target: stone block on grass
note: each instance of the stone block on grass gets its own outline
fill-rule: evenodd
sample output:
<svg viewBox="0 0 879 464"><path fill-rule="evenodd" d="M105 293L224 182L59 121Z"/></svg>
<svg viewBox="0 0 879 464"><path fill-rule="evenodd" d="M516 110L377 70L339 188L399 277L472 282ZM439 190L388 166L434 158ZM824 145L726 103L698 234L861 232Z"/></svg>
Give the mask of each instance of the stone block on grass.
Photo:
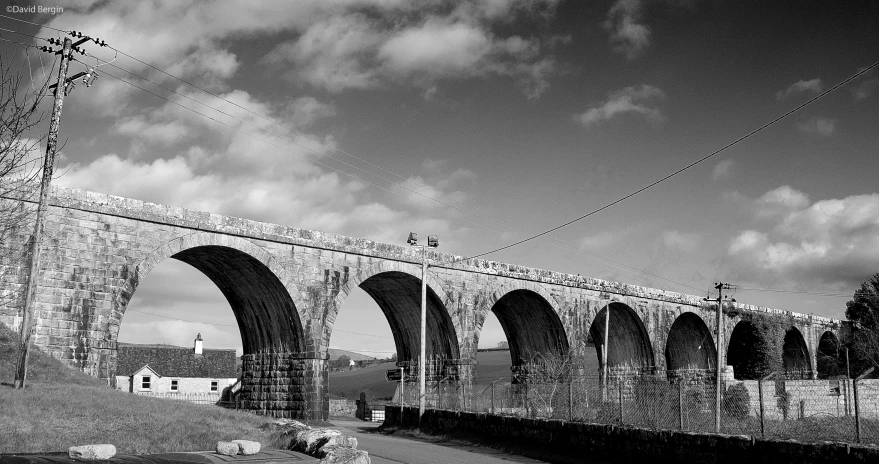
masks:
<svg viewBox="0 0 879 464"><path fill-rule="evenodd" d="M366 451L343 447L325 447L321 449L326 451L325 455L321 458L320 464L370 464L371 461Z"/></svg>
<svg viewBox="0 0 879 464"><path fill-rule="evenodd" d="M218 441L216 447L216 452L223 455L234 456L238 454L239 450L239 446L237 443L221 441Z"/></svg>
<svg viewBox="0 0 879 464"><path fill-rule="evenodd" d="M68 455L71 458L86 460L107 460L113 457L116 453L116 447L111 444L94 444L92 445L74 446L69 448Z"/></svg>
<svg viewBox="0 0 879 464"><path fill-rule="evenodd" d="M231 441L239 446L239 454L246 455L251 455L259 453L261 446L259 442L247 440L233 440Z"/></svg>

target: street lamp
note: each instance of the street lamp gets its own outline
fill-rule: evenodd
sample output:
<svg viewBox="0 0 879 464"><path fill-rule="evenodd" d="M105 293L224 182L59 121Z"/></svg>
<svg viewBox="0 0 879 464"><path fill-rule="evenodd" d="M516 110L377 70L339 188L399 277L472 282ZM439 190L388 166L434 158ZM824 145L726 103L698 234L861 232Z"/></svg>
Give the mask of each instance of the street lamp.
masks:
<svg viewBox="0 0 879 464"><path fill-rule="evenodd" d="M434 248L438 247L438 236L434 235L429 235L427 245L417 245L417 234L411 231L406 242L411 246L421 248L422 273L421 280L421 326L419 372L419 424L424 412L425 406L425 386L426 345L426 274L428 265L425 256L425 248L429 247Z"/></svg>

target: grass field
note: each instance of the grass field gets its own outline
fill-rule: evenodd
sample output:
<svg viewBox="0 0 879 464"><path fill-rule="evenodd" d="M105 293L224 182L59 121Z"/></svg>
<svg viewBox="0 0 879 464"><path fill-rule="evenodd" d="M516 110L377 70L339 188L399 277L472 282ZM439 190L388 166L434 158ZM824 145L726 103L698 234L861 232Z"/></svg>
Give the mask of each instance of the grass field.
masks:
<svg viewBox="0 0 879 464"><path fill-rule="evenodd" d="M269 422L268 418L240 412L176 401L148 398L111 390L105 383L67 367L36 349L32 350L29 364L27 388L20 390L11 389L14 376L18 335L0 323L0 395L0 453L10 453L66 451L69 446L102 443L114 444L119 454L138 454L183 451L199 451L213 449L219 440L246 439L258 441L265 447L276 447L276 437L266 428L260 428Z"/></svg>

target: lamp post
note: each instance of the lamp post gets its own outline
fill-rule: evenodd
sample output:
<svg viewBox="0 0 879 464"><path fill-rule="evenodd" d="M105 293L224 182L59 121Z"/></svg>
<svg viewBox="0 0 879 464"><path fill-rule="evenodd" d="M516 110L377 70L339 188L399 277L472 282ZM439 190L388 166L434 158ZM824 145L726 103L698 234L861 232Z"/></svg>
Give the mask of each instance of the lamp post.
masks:
<svg viewBox="0 0 879 464"><path fill-rule="evenodd" d="M434 248L438 247L438 236L434 235L429 235L427 245L417 245L417 233L410 232L407 241L410 246L421 248L422 273L421 282L421 299L420 348L419 371L419 425L425 409L425 395L426 385L425 380L426 370L425 368L426 362L426 274L428 265L425 256L425 248L429 247Z"/></svg>

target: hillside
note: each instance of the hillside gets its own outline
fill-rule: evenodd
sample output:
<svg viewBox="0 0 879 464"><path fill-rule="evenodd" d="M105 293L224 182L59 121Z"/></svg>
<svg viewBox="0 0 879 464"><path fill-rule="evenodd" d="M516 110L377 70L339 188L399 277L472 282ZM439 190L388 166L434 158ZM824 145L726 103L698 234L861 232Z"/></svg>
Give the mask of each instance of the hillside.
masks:
<svg viewBox="0 0 879 464"><path fill-rule="evenodd" d="M392 397L396 388L396 383L386 381L385 374L387 370L396 368L395 363L389 362L351 371L333 372L329 373L329 393L350 399L357 399L361 391L365 392L368 399ZM474 381L474 389L480 386L487 386L493 381L499 379L509 380L511 373L510 368L511 362L509 350L478 351L477 358L478 364ZM587 372L598 372L598 362L593 349L591 354L587 354Z"/></svg>
<svg viewBox="0 0 879 464"><path fill-rule="evenodd" d="M351 359L355 361L367 361L377 359L377 358L360 353L341 349L332 348L328 348L329 355L331 360L336 360L344 355Z"/></svg>
<svg viewBox="0 0 879 464"><path fill-rule="evenodd" d="M97 379L81 372L68 368L59 361L33 346L29 351L27 378L27 384L38 383L95 386L107 386L106 382ZM0 323L0 383L12 385L14 381L18 357L18 346L20 338L19 333L13 331L4 324Z"/></svg>

